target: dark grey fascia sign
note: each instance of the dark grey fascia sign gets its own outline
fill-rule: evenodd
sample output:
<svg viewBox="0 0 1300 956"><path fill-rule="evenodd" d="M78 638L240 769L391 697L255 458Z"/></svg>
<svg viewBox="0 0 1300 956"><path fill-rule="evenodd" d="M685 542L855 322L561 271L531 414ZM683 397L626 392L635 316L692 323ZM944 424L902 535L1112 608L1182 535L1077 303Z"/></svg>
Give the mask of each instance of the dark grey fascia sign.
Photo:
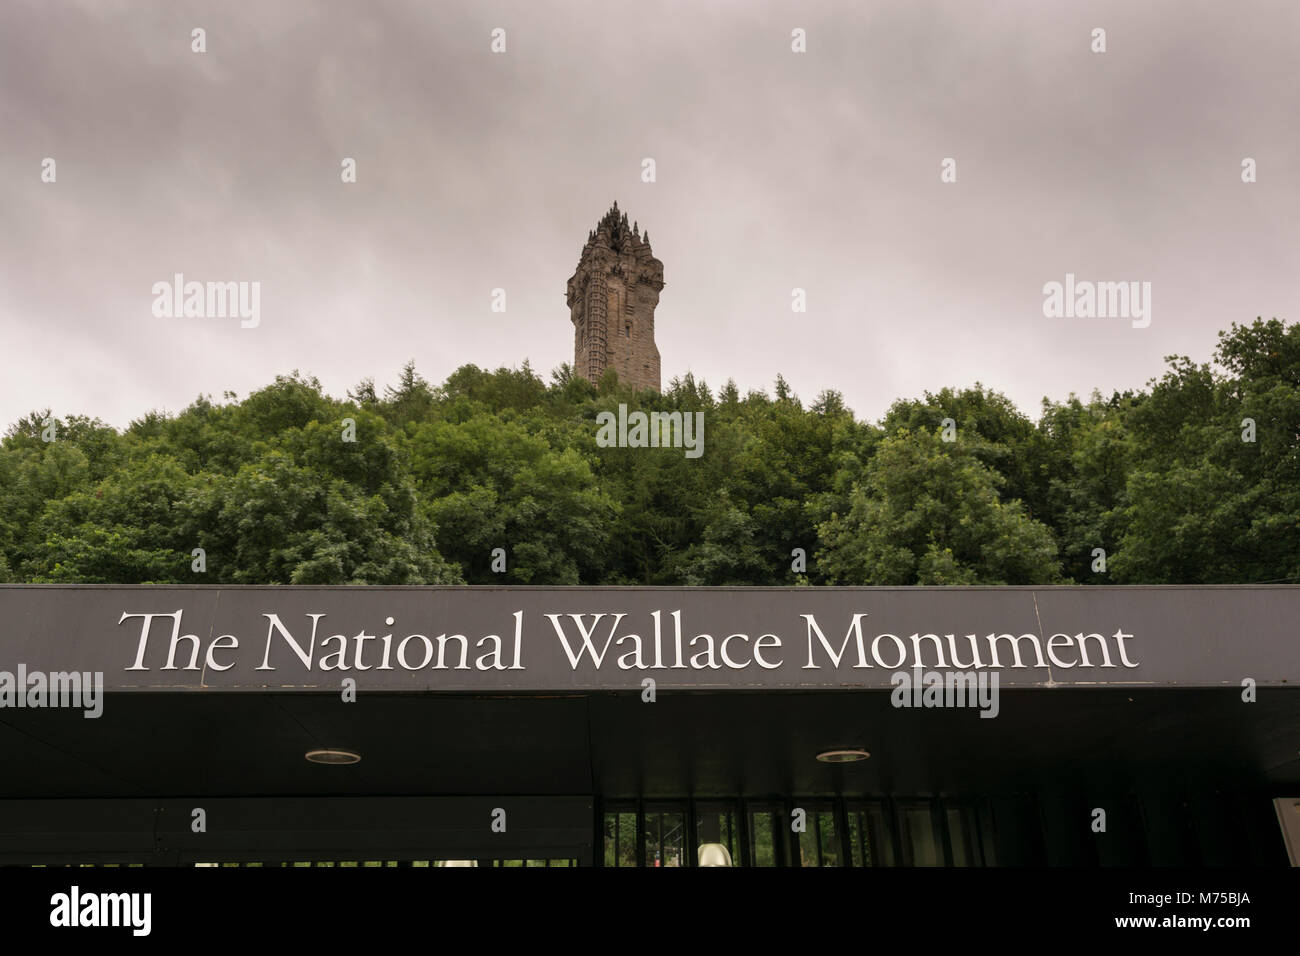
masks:
<svg viewBox="0 0 1300 956"><path fill-rule="evenodd" d="M549 691L638 690L647 676L661 689L738 690L889 689L894 673L916 669L996 673L1002 687L1176 686L1285 685L1300 679L1300 586L1126 587L699 588L106 586L4 585L0 595L0 671L102 672L107 691L190 690L233 691L335 691L350 677L362 691Z"/></svg>

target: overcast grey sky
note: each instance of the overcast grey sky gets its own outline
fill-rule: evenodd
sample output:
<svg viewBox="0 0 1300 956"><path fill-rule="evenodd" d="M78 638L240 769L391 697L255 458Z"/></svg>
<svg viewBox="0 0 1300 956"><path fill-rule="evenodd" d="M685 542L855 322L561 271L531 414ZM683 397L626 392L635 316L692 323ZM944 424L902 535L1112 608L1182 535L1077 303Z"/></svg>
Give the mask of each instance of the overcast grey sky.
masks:
<svg viewBox="0 0 1300 956"><path fill-rule="evenodd" d="M979 381L1004 392L1035 418L1041 397L1141 386L1172 352L1208 360L1219 329L1260 316L1300 320L1296 229L1300 229L1300 4L1292 2L995 3L639 2L87 2L3 0L0 16L0 426L36 408L97 416L121 428L153 407L178 412L200 393L242 395L297 367L338 397L364 377L391 384L408 358L434 383L465 362L491 368L529 361L544 374L573 355L564 291L588 232L614 199L649 232L666 276L655 321L665 383L683 373L768 391L780 371L805 400L836 387L862 418L877 419L894 399ZM1082 279L1150 281L1152 321L1044 318L1042 286L1070 272ZM151 286L180 272L188 279L261 282L260 326L243 330L237 318L155 318ZM341 158L357 159L358 183L340 182ZM807 289L807 314L791 313L791 288ZM957 183L939 182L944 157L957 159ZM1242 158L1258 161L1258 183L1241 182ZM207 53L191 53L192 28L206 29ZM1092 28L1106 29L1107 53L1090 51ZM490 52L492 28L506 29L506 53ZM791 52L793 28L807 30L807 53ZM657 182L641 182L642 158L656 160ZM57 182L41 182L43 158L56 159ZM506 313L490 311L495 287L507 291Z"/></svg>

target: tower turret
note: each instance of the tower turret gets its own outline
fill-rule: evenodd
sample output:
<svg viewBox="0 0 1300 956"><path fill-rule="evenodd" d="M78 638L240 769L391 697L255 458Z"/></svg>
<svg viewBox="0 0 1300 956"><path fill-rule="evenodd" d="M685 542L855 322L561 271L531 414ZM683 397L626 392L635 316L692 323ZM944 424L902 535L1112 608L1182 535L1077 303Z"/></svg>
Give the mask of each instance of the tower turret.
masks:
<svg viewBox="0 0 1300 956"><path fill-rule="evenodd" d="M574 370L596 385L607 368L614 367L621 383L637 389L660 391L660 358L654 337L654 313L663 285L663 265L650 251L648 235L641 235L637 225L629 225L627 214L614 203L589 234L574 275L567 282L567 300L575 335Z"/></svg>

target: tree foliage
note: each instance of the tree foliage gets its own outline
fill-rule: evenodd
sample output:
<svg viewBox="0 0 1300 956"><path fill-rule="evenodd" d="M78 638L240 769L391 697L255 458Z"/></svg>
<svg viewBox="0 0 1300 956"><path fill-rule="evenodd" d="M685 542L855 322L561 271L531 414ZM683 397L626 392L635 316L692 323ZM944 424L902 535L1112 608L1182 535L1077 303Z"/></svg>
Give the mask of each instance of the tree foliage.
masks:
<svg viewBox="0 0 1300 956"><path fill-rule="evenodd" d="M671 585L1169 583L1300 581L1300 326L1258 320L1222 332L1211 363L1170 356L1165 373L1137 391L1044 402L1036 422L981 383L897 401L877 425L858 420L833 390L806 406L779 375L770 394L726 383L717 391L685 374L662 392L632 392L609 373L595 387L564 364L545 382L527 365L490 371L467 364L434 387L409 362L393 386L363 380L341 400L325 395L318 381L294 372L247 396L200 397L180 414L148 413L121 432L82 415L58 419L39 409L13 424L0 441L0 580L40 582L350 584L644 584ZM703 454L689 457L682 447L601 447L596 418L621 406L631 411L703 417Z"/></svg>

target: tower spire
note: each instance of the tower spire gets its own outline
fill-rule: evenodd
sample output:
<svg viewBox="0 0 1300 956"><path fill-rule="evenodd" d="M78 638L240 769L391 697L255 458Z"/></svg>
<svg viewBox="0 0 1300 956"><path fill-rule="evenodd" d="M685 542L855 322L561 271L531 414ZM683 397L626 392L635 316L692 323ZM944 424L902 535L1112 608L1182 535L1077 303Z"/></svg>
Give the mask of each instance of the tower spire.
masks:
<svg viewBox="0 0 1300 956"><path fill-rule="evenodd" d="M649 252L648 232L642 237L638 221L630 221L615 199L589 234L574 275L569 280L566 298L574 328L574 371L597 385L610 367L616 371L621 384L637 389L660 390L660 356L654 340L654 313L663 284L662 263Z"/></svg>

